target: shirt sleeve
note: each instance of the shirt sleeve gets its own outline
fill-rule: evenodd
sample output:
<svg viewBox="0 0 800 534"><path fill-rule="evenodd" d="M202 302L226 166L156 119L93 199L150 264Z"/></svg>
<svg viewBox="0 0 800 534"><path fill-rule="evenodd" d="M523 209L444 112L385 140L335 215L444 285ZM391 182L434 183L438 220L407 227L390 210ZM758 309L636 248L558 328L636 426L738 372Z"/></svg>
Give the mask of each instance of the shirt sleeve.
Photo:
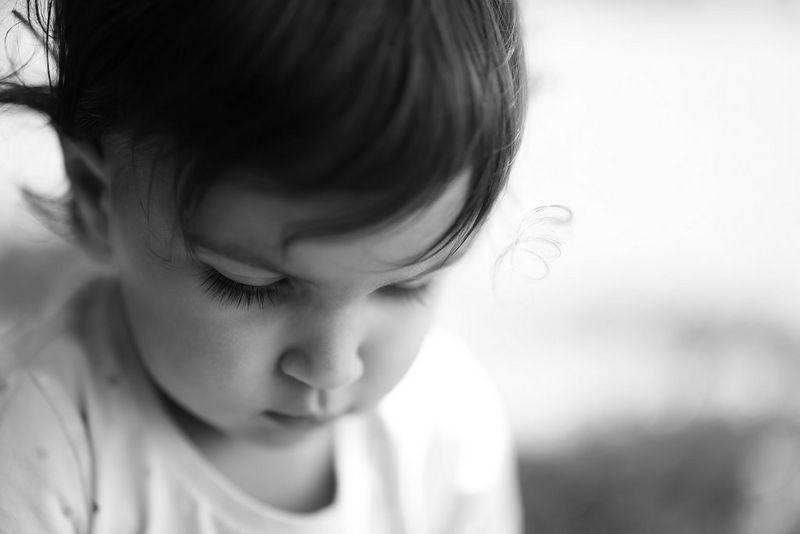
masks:
<svg viewBox="0 0 800 534"><path fill-rule="evenodd" d="M0 376L0 534L77 534L90 532L91 502L90 449L80 412L74 401L58 383L48 375L27 370L19 370L11 374Z"/></svg>

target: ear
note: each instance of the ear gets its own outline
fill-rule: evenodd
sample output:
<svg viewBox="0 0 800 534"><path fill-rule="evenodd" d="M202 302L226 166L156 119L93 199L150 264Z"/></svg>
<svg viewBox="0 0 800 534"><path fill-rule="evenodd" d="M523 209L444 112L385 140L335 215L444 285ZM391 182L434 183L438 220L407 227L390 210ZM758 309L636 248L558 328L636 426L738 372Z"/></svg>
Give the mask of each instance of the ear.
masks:
<svg viewBox="0 0 800 534"><path fill-rule="evenodd" d="M81 243L90 255L103 262L110 259L109 225L110 207L111 176L100 146L59 136L63 152L66 173L71 185L73 200L73 216L76 232Z"/></svg>

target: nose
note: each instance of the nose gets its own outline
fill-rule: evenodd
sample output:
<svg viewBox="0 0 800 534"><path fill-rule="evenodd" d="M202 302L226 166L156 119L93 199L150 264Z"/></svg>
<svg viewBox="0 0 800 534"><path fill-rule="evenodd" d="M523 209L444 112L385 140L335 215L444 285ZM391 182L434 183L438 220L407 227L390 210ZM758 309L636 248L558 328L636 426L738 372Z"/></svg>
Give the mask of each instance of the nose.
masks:
<svg viewBox="0 0 800 534"><path fill-rule="evenodd" d="M361 338L361 329L352 314L324 314L311 320L302 321L299 326L300 331L293 344L286 349L279 360L279 368L282 373L316 390L334 390L356 382L363 375L364 366L360 352Z"/></svg>
<svg viewBox="0 0 800 534"><path fill-rule="evenodd" d="M363 375L363 364L360 358L356 355L310 353L304 350L293 349L285 352L281 360L281 369L282 373L303 383L315 390L328 391L337 389L356 382Z"/></svg>

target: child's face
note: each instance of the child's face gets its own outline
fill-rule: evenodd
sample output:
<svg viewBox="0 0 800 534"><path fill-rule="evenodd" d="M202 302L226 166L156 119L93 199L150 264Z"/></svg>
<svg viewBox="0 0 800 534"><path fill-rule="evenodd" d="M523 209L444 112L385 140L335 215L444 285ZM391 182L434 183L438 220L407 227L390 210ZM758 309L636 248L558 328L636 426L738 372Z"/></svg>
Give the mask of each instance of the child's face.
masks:
<svg viewBox="0 0 800 534"><path fill-rule="evenodd" d="M196 258L186 254L183 241L174 237L174 221L157 199L165 196L155 188L149 218L143 213L140 196L129 187L115 187L110 212L109 238L114 265L121 281L128 318L146 368L162 390L199 419L225 433L267 445L293 442L324 427L326 422L343 414L371 408L399 382L414 360L431 321L430 295L422 289L437 277L435 273L422 274L440 265L450 248L419 264L407 264L426 250L447 230L465 201L467 175L456 178L440 198L405 221L381 229L337 237L301 238L282 252L283 230L295 223L349 208L341 202L288 200L260 192L232 179L213 187L197 211L189 238L196 247Z"/></svg>

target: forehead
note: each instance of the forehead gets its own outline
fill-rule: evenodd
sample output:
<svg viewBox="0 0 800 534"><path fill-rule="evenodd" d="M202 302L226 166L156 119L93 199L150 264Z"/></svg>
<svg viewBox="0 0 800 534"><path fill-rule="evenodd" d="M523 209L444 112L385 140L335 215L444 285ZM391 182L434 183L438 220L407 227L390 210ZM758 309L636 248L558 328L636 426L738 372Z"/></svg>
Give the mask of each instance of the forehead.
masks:
<svg viewBox="0 0 800 534"><path fill-rule="evenodd" d="M261 259L299 268L312 279L318 270L328 270L333 267L365 273L380 273L407 265L423 255L436 245L455 220L467 199L468 173L463 173L452 180L440 196L410 215L392 223L347 234L303 237L285 246L285 237L292 228L343 215L353 208L358 198L321 198L302 200L268 193L238 181L221 182L210 190L193 217L189 239L192 245L211 248L232 256L247 258L256 263Z"/></svg>

